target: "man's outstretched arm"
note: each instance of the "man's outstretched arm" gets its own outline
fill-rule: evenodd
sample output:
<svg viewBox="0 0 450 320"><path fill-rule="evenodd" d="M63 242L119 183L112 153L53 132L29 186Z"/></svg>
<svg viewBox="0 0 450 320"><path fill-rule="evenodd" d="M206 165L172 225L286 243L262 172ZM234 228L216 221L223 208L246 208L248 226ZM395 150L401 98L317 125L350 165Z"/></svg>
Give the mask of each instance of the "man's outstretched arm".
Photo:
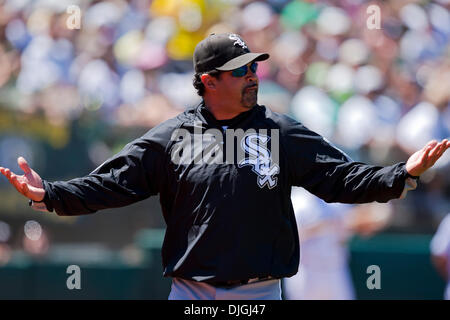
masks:
<svg viewBox="0 0 450 320"><path fill-rule="evenodd" d="M450 146L450 142L446 139L440 142L432 141L411 156L407 161L386 167L370 165L364 163L352 161L347 155L332 145L319 135L297 123L293 123L290 128L287 141L290 152L290 167L293 185L303 187L309 191L327 202L338 202L349 203L386 202L392 199L404 198L405 190L412 188L407 183L409 176L418 177L435 164L438 160Z"/></svg>
<svg viewBox="0 0 450 320"><path fill-rule="evenodd" d="M24 172L22 176L16 174L5 168L0 168L0 172L5 175L13 186L24 196L34 201L44 201L46 208L51 211L55 210L58 215L78 215L92 213L102 209L122 207L144 199L159 192L157 175L162 172L162 158L160 152L155 150L148 141L138 140L129 144L120 152L108 160L87 176L66 181L48 182L42 179L35 171L31 169L23 158L19 157L18 161L19 165Z"/></svg>

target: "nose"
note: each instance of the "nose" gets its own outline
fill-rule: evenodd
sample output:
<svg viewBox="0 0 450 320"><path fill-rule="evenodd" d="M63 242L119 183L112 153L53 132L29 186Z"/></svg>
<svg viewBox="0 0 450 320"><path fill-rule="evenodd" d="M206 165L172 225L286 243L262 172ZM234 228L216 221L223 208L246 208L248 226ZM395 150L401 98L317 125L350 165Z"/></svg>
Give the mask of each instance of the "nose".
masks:
<svg viewBox="0 0 450 320"><path fill-rule="evenodd" d="M257 82L258 78L257 74L253 72L249 67L248 70L248 71L246 75L246 80L250 82Z"/></svg>

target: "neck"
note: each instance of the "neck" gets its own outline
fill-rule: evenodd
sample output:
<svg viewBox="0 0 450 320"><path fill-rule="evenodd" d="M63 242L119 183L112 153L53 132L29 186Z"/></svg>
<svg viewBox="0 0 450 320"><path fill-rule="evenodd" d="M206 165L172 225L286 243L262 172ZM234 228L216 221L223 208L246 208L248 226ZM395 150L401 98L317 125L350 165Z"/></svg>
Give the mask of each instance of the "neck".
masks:
<svg viewBox="0 0 450 320"><path fill-rule="evenodd" d="M215 103L206 97L204 97L204 99L205 105L217 120L226 120L231 119L237 116L242 113L250 110L252 108L248 108L241 106L243 105L236 105L228 104L228 102L224 103L219 103L215 102Z"/></svg>

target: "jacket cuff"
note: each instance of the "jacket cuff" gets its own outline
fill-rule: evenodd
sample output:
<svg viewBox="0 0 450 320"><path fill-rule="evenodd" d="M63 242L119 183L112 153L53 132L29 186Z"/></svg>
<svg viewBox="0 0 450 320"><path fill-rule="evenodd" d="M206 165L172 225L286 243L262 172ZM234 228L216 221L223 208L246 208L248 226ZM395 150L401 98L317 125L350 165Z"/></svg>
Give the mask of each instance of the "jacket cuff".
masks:
<svg viewBox="0 0 450 320"><path fill-rule="evenodd" d="M403 166L402 171L403 169L403 175L405 179L405 185L401 195L400 195L399 199L404 199L406 196L408 191L413 190L415 190L417 187L420 176L413 176L408 173L406 169L406 162Z"/></svg>
<svg viewBox="0 0 450 320"><path fill-rule="evenodd" d="M47 181L46 180L42 180L44 191L45 189L45 194L44 199L40 201L36 201L30 200L29 203L32 209L39 211L48 212L53 212L53 205L52 207L51 201L49 197L49 185Z"/></svg>
<svg viewBox="0 0 450 320"><path fill-rule="evenodd" d="M408 173L408 171L406 169L406 163L403 163L403 167L402 169L406 180L406 178L407 178L416 179L414 180L419 180L420 176L414 176Z"/></svg>

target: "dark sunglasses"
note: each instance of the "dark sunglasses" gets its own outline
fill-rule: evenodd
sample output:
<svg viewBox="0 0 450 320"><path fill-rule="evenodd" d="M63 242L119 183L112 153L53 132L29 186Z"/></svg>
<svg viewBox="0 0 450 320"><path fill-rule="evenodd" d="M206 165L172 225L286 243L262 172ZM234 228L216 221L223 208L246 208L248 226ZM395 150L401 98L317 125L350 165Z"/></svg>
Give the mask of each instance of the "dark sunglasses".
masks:
<svg viewBox="0 0 450 320"><path fill-rule="evenodd" d="M242 77L246 75L248 71L248 66L246 65L243 66L233 70L232 71L231 75L234 77ZM254 73L256 73L258 66L259 65L255 62L253 62L250 66L250 70Z"/></svg>

